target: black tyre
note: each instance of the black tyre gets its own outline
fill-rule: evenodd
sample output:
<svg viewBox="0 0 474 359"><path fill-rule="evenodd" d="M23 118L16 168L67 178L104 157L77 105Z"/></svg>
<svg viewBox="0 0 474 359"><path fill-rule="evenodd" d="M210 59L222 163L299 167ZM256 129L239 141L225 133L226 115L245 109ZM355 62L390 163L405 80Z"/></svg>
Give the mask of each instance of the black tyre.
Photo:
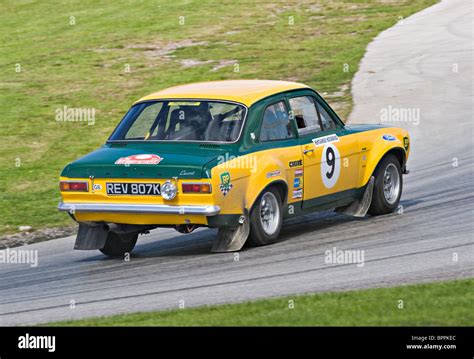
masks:
<svg viewBox="0 0 474 359"><path fill-rule="evenodd" d="M374 215L379 215L391 213L398 207L401 196L403 185L401 164L398 159L393 155L389 154L382 159L378 165L374 173L375 179L372 201L368 211L369 214Z"/></svg>
<svg viewBox="0 0 474 359"><path fill-rule="evenodd" d="M282 211L282 200L279 191L273 187L269 187L263 191L257 200L250 214L250 234L247 241L250 246L262 246L274 243L278 240L279 234L281 229L283 216Z"/></svg>
<svg viewBox="0 0 474 359"><path fill-rule="evenodd" d="M100 251L106 255L112 257L123 257L127 253L131 253L136 243L138 238L138 234L136 233L120 235L113 232L109 232L107 236L106 242L104 247Z"/></svg>

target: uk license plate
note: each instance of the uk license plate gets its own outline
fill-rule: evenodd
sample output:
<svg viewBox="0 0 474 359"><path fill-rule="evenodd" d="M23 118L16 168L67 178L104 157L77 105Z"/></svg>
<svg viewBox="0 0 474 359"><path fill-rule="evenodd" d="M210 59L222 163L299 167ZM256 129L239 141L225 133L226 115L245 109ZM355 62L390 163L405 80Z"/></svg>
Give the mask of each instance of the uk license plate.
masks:
<svg viewBox="0 0 474 359"><path fill-rule="evenodd" d="M156 196L161 195L160 188L160 183L120 183L114 182L116 183L106 183L106 190L108 195L145 195Z"/></svg>

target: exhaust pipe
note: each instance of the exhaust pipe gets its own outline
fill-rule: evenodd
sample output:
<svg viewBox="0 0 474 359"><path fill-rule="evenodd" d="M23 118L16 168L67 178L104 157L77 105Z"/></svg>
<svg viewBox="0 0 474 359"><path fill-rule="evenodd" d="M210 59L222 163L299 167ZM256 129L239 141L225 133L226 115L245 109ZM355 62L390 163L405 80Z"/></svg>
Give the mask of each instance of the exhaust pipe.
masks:
<svg viewBox="0 0 474 359"><path fill-rule="evenodd" d="M197 225L189 224L183 224L179 225L176 225L174 229L180 233L187 234L192 232L198 227Z"/></svg>

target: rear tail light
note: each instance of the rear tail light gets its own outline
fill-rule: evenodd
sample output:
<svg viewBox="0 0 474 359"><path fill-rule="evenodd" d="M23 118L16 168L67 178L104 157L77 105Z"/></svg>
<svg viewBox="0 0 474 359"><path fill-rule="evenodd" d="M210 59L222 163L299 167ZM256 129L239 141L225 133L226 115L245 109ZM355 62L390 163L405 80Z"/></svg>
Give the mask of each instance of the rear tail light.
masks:
<svg viewBox="0 0 474 359"><path fill-rule="evenodd" d="M210 193L212 192L210 183L183 183L182 186L182 192L185 193Z"/></svg>
<svg viewBox="0 0 474 359"><path fill-rule="evenodd" d="M60 190L63 191L72 191L87 192L88 190L88 182L86 181L60 181Z"/></svg>

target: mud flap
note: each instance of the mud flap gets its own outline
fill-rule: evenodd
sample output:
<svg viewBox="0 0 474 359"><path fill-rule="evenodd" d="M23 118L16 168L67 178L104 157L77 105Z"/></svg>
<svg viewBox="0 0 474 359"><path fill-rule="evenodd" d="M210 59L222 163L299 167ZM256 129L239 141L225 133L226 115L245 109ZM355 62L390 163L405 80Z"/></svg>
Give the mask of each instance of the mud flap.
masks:
<svg viewBox="0 0 474 359"><path fill-rule="evenodd" d="M227 227L219 228L218 237L213 244L211 252L216 253L239 251L244 245L249 236L250 230L250 225L249 221L248 212L240 218L242 223L237 226L231 227Z"/></svg>
<svg viewBox="0 0 474 359"><path fill-rule="evenodd" d="M370 179L362 197L359 199L353 202L347 206L336 209L336 212L343 214L352 216L357 217L364 217L368 210L372 201L372 198L375 179L373 175Z"/></svg>
<svg viewBox="0 0 474 359"><path fill-rule="evenodd" d="M109 230L103 224L91 225L80 223L79 228L74 247L74 249L81 250L89 250L102 249L105 245L105 244Z"/></svg>

